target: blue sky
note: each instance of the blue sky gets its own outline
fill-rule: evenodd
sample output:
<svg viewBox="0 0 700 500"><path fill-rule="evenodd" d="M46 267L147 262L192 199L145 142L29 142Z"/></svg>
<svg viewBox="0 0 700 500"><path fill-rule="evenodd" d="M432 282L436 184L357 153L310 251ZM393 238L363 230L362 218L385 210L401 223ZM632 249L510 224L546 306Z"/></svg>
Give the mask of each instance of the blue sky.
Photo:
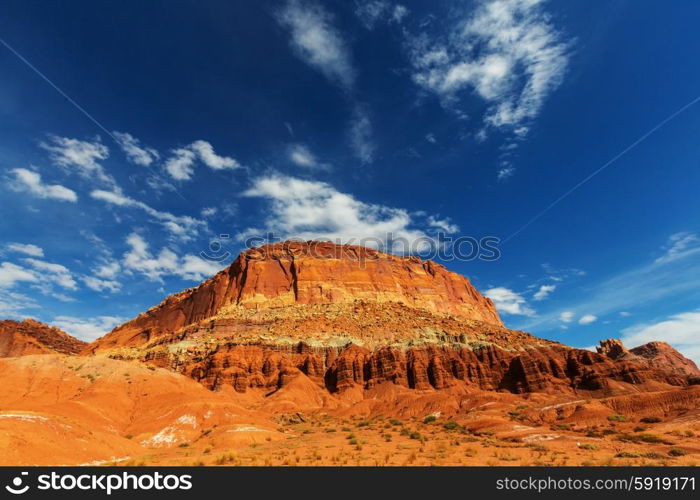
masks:
<svg viewBox="0 0 700 500"><path fill-rule="evenodd" d="M232 235L216 255L240 252L246 236L271 232L281 237L381 238L388 232L413 242L446 231L453 236L496 236L504 240L498 261L443 262L494 299L507 325L584 348L606 337L620 337L635 345L653 339L665 340L700 360L700 167L700 102L700 66L694 63L699 46L694 20L700 15L698 3L684 0L671 9L659 2L540 2L533 0L422 2L297 0L272 2L111 2L7 2L0 17L0 211L0 316L18 318L32 316L90 340L160 301L166 295L194 285L225 265L198 257L220 233Z"/></svg>

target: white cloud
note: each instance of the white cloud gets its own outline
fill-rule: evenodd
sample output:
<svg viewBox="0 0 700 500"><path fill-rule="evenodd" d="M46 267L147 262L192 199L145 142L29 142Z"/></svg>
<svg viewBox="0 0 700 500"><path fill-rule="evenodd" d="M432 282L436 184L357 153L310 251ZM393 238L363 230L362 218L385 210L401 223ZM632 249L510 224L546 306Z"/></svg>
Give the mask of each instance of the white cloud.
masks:
<svg viewBox="0 0 700 500"><path fill-rule="evenodd" d="M409 12L407 8L399 4L394 5L385 0L362 0L356 2L355 14L365 28L371 30L375 28L378 23L385 20L397 23L401 23L403 19Z"/></svg>
<svg viewBox="0 0 700 500"><path fill-rule="evenodd" d="M288 156L290 160L298 166L312 170L329 170L330 165L320 162L307 146L298 143L296 144L291 144L288 149Z"/></svg>
<svg viewBox="0 0 700 500"><path fill-rule="evenodd" d="M469 11L469 16L458 20L448 31L450 35L441 40L425 35L411 38L411 55L414 71L413 78L422 87L437 94L447 106L452 107L458 100L460 93L468 89L473 91L490 105L485 117L486 124L496 127L510 127L520 136L527 130L521 125L537 115L548 95L560 84L568 62L567 45L552 24L550 18L541 8L542 2L538 0L489 0L480 2L476 10Z"/></svg>
<svg viewBox="0 0 700 500"><path fill-rule="evenodd" d="M206 224L202 221L189 216L177 216L170 213L157 210L144 203L119 193L110 191L100 190L93 190L90 195L94 199L103 201L110 204L122 207L137 208L145 212L174 236L184 241L191 240L198 232L199 228Z"/></svg>
<svg viewBox="0 0 700 500"><path fill-rule="evenodd" d="M204 207L200 212L201 216L205 218L207 218L212 217L218 213L218 209L215 207Z"/></svg>
<svg viewBox="0 0 700 500"><path fill-rule="evenodd" d="M240 168L241 166L236 160L230 157L220 156L215 153L213 147L209 142L202 140L197 140L188 146L198 155L199 158L205 165L214 170L231 169Z"/></svg>
<svg viewBox="0 0 700 500"><path fill-rule="evenodd" d="M178 276L184 280L201 281L220 271L222 264L205 260L198 256L188 254L180 258L171 249L163 248L156 257L149 251L147 242L137 233L133 233L128 236L126 241L131 248L123 257L123 266L125 270L142 274L153 281L162 281L163 276Z"/></svg>
<svg viewBox="0 0 700 500"><path fill-rule="evenodd" d="M559 317L560 321L564 322L565 323L569 323L574 319L575 313L572 311L564 311L560 313Z"/></svg>
<svg viewBox="0 0 700 500"><path fill-rule="evenodd" d="M516 170L512 165L508 164L504 165L498 170L497 175L498 180L499 180L503 181L508 179L514 175Z"/></svg>
<svg viewBox="0 0 700 500"><path fill-rule="evenodd" d="M118 292L121 288L121 283L115 280L105 279L101 279L94 276L86 276L81 276L81 279L87 287L93 290L98 292L107 291L114 293Z"/></svg>
<svg viewBox="0 0 700 500"><path fill-rule="evenodd" d="M651 341L663 341L672 345L683 354L700 364L700 311L691 311L673 315L664 320L655 323L635 325L622 330L622 341L629 347L635 347Z"/></svg>
<svg viewBox="0 0 700 500"><path fill-rule="evenodd" d="M30 309L36 309L40 308L39 304L33 299L23 294L5 290L4 289L0 299L0 316L7 318L15 318L19 319L26 316L25 310Z"/></svg>
<svg viewBox="0 0 700 500"><path fill-rule="evenodd" d="M84 341L92 341L110 331L116 326L124 322L125 318L110 316L99 316L88 318L79 318L71 316L57 316L52 320L50 324Z"/></svg>
<svg viewBox="0 0 700 500"><path fill-rule="evenodd" d="M42 248L36 245L32 244L12 243L8 243L5 248L10 251L20 253L34 257L44 257L44 252Z"/></svg>
<svg viewBox="0 0 700 500"><path fill-rule="evenodd" d="M578 323L582 325L587 325L597 321L598 317L592 314L585 314L579 319Z"/></svg>
<svg viewBox="0 0 700 500"><path fill-rule="evenodd" d="M39 173L23 168L16 168L9 171L14 175L14 179L10 180L9 186L12 190L27 192L37 197L45 199L53 199L62 201L77 202L77 194L72 190L63 186L55 184L52 185L44 184Z"/></svg>
<svg viewBox="0 0 700 500"><path fill-rule="evenodd" d="M409 10L404 6L400 4L394 6L392 14L392 19L394 22L401 23L405 17L409 14Z"/></svg>
<svg viewBox="0 0 700 500"><path fill-rule="evenodd" d="M433 133L429 133L425 135L426 142L427 141L431 143L436 145L437 141Z"/></svg>
<svg viewBox="0 0 700 500"><path fill-rule="evenodd" d="M13 287L18 282L38 282L40 277L33 271L9 262L2 262L0 265L0 287L5 288Z"/></svg>
<svg viewBox="0 0 700 500"><path fill-rule="evenodd" d="M224 156L220 156L215 153L213 147L209 142L202 140L198 140L183 148L175 149L171 151L171 157L165 162L165 169L172 178L178 180L187 180L191 179L194 171L193 167L197 159L210 168L214 170L233 169L242 167L234 158Z"/></svg>
<svg viewBox="0 0 700 500"><path fill-rule="evenodd" d="M119 262L113 258L113 254L109 246L100 238L96 235L87 231L81 231L81 235L87 239L93 246L90 253L96 255L96 264L92 266L92 276L83 274L80 278L87 287L98 292L107 291L114 293L121 289L121 283L117 280L121 271L121 266Z"/></svg>
<svg viewBox="0 0 700 500"><path fill-rule="evenodd" d="M546 299L551 293L555 291L557 285L541 285L538 291L534 295L534 300L539 301Z"/></svg>
<svg viewBox="0 0 700 500"><path fill-rule="evenodd" d="M179 148L171 151L172 155L165 163L165 169L172 178L178 180L188 180L192 177L193 171L192 167L196 159L195 153L191 150L187 148Z"/></svg>
<svg viewBox="0 0 700 500"><path fill-rule="evenodd" d="M585 300L569 305L567 309L586 312L598 316L645 307L678 297L688 300L700 299L700 260L694 252L686 251L677 253L673 259L662 259L635 267L588 286L586 290ZM558 311L551 311L525 322L519 323L516 327L520 330L546 332L548 327L557 327ZM572 269L550 275L549 279L568 275L580 276L585 274L583 271ZM553 271L552 267L544 264L545 272Z"/></svg>
<svg viewBox="0 0 700 500"><path fill-rule="evenodd" d="M335 26L333 16L320 5L312 1L289 0L286 4L277 14L278 22L289 30L291 35L290 43L299 58L311 66L322 72L329 80L337 82L347 89L353 86L355 73L346 43Z"/></svg>
<svg viewBox="0 0 700 500"><path fill-rule="evenodd" d="M427 222L429 226L439 229L447 233L456 233L460 230L459 226L451 222L452 221L448 218L441 219L435 216L427 216Z"/></svg>
<svg viewBox="0 0 700 500"><path fill-rule="evenodd" d="M140 141L129 133L114 131L113 135L129 161L137 165L145 166L149 166L160 157L155 149L141 145Z"/></svg>
<svg viewBox="0 0 700 500"><path fill-rule="evenodd" d="M116 188L116 183L113 177L105 172L105 168L97 162L109 158L109 149L98 140L91 142L66 137L50 136L48 143L42 141L39 146L49 152L49 157L55 165L74 171L82 177L92 182L97 180Z"/></svg>
<svg viewBox="0 0 700 500"><path fill-rule="evenodd" d="M670 236L668 242L664 247L665 252L664 255L656 259L655 262L660 264L667 263L687 257L700 252L700 239L696 234L688 232L680 232Z"/></svg>
<svg viewBox="0 0 700 500"><path fill-rule="evenodd" d="M524 297L508 288L502 287L495 287L485 291L484 295L492 300L498 311L510 315L518 315L533 316L536 312L526 304L527 302Z"/></svg>
<svg viewBox="0 0 700 500"><path fill-rule="evenodd" d="M62 265L33 258L25 258L24 261L26 263L36 271L39 271L42 281L46 281L54 283L63 288L71 290L77 290L77 284L70 270Z"/></svg>
<svg viewBox="0 0 700 500"><path fill-rule="evenodd" d="M632 314L626 311L622 311L619 313L621 317L628 317Z"/></svg>
<svg viewBox="0 0 700 500"><path fill-rule="evenodd" d="M366 109L361 106L356 106L353 117L350 124L350 144L356 157L363 163L371 163L374 158L374 154L376 147L372 139L372 124Z"/></svg>
<svg viewBox="0 0 700 500"><path fill-rule="evenodd" d="M357 244L364 238L373 238L380 242L385 242L390 233L394 239L405 238L410 244L428 238L423 231L413 228L414 222L407 211L380 205L363 203L352 196L338 191L327 183L277 175L255 178L252 188L244 192L244 196L265 198L271 202L265 228L247 229L246 234L263 234L270 231L282 237L290 237L306 239L326 239Z"/></svg>

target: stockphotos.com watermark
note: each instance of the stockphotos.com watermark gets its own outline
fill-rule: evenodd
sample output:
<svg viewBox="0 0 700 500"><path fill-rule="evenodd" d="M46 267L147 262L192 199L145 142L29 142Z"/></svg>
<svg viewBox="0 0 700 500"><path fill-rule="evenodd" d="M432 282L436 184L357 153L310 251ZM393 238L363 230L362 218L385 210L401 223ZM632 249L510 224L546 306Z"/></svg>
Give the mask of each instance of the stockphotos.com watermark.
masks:
<svg viewBox="0 0 700 500"><path fill-rule="evenodd" d="M22 495L31 491L87 491L111 494L116 491L163 491L188 490L192 489L192 476L187 474L164 474L157 472L141 473L137 474L124 471L119 473L111 473L93 474L87 473L81 474L61 473L53 472L36 476L34 484L30 478L28 472L22 472L16 476L5 486L5 490L14 495Z"/></svg>
<svg viewBox="0 0 700 500"><path fill-rule="evenodd" d="M244 249L258 248L264 245L283 242L291 248L300 242L309 243L307 252L314 257L323 258L341 258L353 260L371 260L378 257L374 254L354 251L351 247L356 246L366 247L386 253L419 257L426 260L439 260L444 262L457 261L467 262L477 260L488 262L499 260L502 255L499 246L501 239L495 236L485 236L481 237L465 236L454 237L441 232L434 237L425 236L409 239L389 232L381 237L343 238L317 238L310 240L295 238L282 238L270 232L264 236L249 236L244 241ZM229 259L234 255L225 248L233 238L228 234L221 234L211 241L208 250L200 252L200 256L208 261L221 262ZM330 242L336 245L329 254L328 245L323 245ZM248 258L255 259L256 254L251 254Z"/></svg>

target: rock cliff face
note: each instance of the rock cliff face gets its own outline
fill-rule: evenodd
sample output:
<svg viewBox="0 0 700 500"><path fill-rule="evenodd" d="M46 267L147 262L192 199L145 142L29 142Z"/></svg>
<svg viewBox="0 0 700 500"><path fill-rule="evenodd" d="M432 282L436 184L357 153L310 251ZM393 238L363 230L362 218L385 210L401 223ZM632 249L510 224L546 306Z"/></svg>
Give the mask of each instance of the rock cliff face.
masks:
<svg viewBox="0 0 700 500"><path fill-rule="evenodd" d="M249 250L243 253L227 268L197 287L169 297L159 305L120 327L101 339L92 347L96 350L121 346L142 345L158 337L171 334L182 328L213 317L244 315L248 311L276 309L291 306L338 305L365 302L376 304L402 304L413 309L439 314L447 314L500 327L502 323L491 300L482 296L465 277L449 271L434 262L396 256L357 246L339 245L323 242L287 242Z"/></svg>
<svg viewBox="0 0 700 500"><path fill-rule="evenodd" d="M666 344L654 343L628 350L616 340L603 341L598 353L572 348L504 327L491 301L480 295L467 279L432 262L387 255L367 248L307 242L271 245L241 253L231 266L197 287L175 295L90 345L84 353L102 353L117 359L136 359L185 374L213 390L232 386L238 393L256 389L273 392L304 376L329 393L369 390L385 382L417 390L441 390L457 386L469 389L517 393L534 392L601 396L687 386L698 382L697 367Z"/></svg>
<svg viewBox="0 0 700 500"><path fill-rule="evenodd" d="M9 320L0 321L0 357L13 357L34 354L76 354L83 350L87 344L56 328L51 327L43 323L30 319L20 322Z"/></svg>
<svg viewBox="0 0 700 500"><path fill-rule="evenodd" d="M481 390L519 393L532 392L568 394L587 394L599 397L643 390L662 390L671 386L684 387L694 383L692 377L634 361L614 361L603 355L557 345L533 348L521 351L509 351L493 345L476 348L440 345L400 348L386 347L373 351L352 344L344 348L313 347L301 343L294 346L251 345L229 344L192 346L181 351L151 350L144 359L157 366L181 372L213 390L229 385L239 392L255 389L274 391L283 387L302 374L333 394L354 388L368 389L385 382L420 390L443 389L459 385Z"/></svg>

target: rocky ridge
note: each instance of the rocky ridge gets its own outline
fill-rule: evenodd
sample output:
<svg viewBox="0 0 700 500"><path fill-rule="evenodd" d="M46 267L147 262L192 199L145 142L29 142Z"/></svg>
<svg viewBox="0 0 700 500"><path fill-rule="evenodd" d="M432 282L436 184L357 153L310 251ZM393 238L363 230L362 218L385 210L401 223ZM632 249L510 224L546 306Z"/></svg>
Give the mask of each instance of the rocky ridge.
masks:
<svg viewBox="0 0 700 500"><path fill-rule="evenodd" d="M695 365L665 343L651 343L629 351L616 340L603 341L598 353L572 348L504 327L491 301L480 295L467 279L429 261L395 256L360 247L295 242L268 246L243 252L229 267L197 287L175 295L90 345L85 354L102 353L119 360L135 359L182 373L215 390L230 386L240 393L252 390L277 391L302 375L329 393L370 389L385 382L415 390L439 390L457 386L480 390L520 393L583 393L598 396L682 387L696 383L700 374Z"/></svg>
<svg viewBox="0 0 700 500"><path fill-rule="evenodd" d="M33 354L79 354L88 344L73 337L59 329L32 319L26 319L21 322L10 320L0 321L0 357L12 357Z"/></svg>

